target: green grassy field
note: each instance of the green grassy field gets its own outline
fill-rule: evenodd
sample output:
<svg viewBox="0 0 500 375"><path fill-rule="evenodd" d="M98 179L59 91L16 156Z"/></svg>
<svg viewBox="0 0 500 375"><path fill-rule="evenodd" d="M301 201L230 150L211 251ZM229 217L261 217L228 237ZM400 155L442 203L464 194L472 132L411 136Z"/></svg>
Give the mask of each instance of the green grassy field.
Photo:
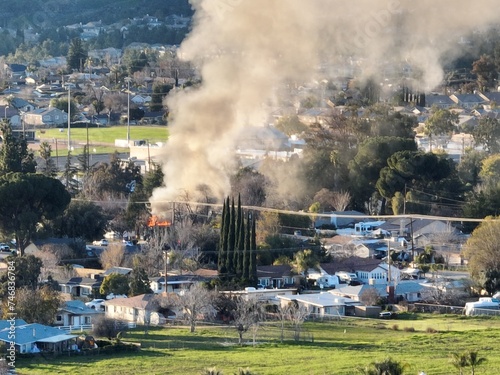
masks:
<svg viewBox="0 0 500 375"><path fill-rule="evenodd" d="M302 341L293 342L291 330L287 330L283 344L279 341L280 331L276 325L267 323L258 330L256 337L256 345L252 346L252 333L248 331L244 337L249 345L237 346L237 333L233 327L198 327L194 334L190 334L188 328L182 327L152 328L147 336L140 329L127 333L124 340L142 343L141 352L125 354L60 357L53 359L34 358L30 359L18 359L18 374L70 374L83 373L87 375L98 374L199 374L206 368L215 367L226 375L236 374L239 368L249 368L253 374L267 375L304 374L314 375L337 374L357 374L359 368L364 367L375 361L380 361L388 357L406 364L406 374L417 374L421 371L435 375L459 374L450 362L451 354L474 349L488 361L476 369L476 374L500 374L500 359L498 355L500 327L500 319L487 317L479 318L467 318L458 316L412 315L406 319L388 320L371 319L365 320L350 318L329 322L308 322L303 326ZM465 373L470 373L470 369L465 369Z"/></svg>
<svg viewBox="0 0 500 375"><path fill-rule="evenodd" d="M112 127L88 128L89 139L89 143L109 143L113 144L115 139L126 139L127 135L127 126L110 126ZM130 128L130 138L133 140L148 140L151 142L165 142L168 138L168 131L166 126L153 126L131 125ZM36 139L56 139L67 140L67 130L64 128L62 132L57 129L44 129L42 133L39 129L36 133ZM77 142L86 142L87 132L86 128L71 128L71 140Z"/></svg>

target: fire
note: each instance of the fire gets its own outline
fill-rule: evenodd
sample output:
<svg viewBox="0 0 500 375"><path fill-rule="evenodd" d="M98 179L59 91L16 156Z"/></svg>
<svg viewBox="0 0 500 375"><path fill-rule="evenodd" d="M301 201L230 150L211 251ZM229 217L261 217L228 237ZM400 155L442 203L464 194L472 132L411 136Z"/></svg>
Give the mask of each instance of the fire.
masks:
<svg viewBox="0 0 500 375"><path fill-rule="evenodd" d="M167 227L171 225L171 222L167 220L162 220L158 217L154 215L150 217L148 221L148 227Z"/></svg>

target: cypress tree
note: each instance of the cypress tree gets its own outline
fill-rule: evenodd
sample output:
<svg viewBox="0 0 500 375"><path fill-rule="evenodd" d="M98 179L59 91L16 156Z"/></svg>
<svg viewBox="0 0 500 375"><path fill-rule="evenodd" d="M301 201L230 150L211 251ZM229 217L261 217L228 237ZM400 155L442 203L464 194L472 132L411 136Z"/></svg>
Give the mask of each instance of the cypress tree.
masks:
<svg viewBox="0 0 500 375"><path fill-rule="evenodd" d="M244 241L244 226L243 215L241 205L241 198L238 194L238 199L236 223L236 242L234 256L234 265L237 278L241 278L242 274L242 270Z"/></svg>
<svg viewBox="0 0 500 375"><path fill-rule="evenodd" d="M229 228L227 220L229 215L229 208L228 204L229 202L229 198L227 198L227 201L224 201L222 214L221 221L221 225L219 246L218 259L218 271L220 279L225 279L227 271L226 265L227 255L227 229Z"/></svg>
<svg viewBox="0 0 500 375"><path fill-rule="evenodd" d="M251 227L250 223L251 219L251 214L248 214L245 229L244 248L243 252L242 271L242 280L245 284L249 282L250 268L250 256L251 252L250 248L251 240L250 241L251 233Z"/></svg>
<svg viewBox="0 0 500 375"><path fill-rule="evenodd" d="M234 199L233 197L231 204L230 212L229 217L229 226L227 246L227 255L226 266L228 275L231 275L233 278L235 273L234 261L234 257L236 238L235 226L236 224L236 215L234 203Z"/></svg>
<svg viewBox="0 0 500 375"><path fill-rule="evenodd" d="M257 274L257 256L256 233L256 224L255 215L251 215L251 224L250 247L250 256L249 277L249 281L250 285L256 286L258 281Z"/></svg>

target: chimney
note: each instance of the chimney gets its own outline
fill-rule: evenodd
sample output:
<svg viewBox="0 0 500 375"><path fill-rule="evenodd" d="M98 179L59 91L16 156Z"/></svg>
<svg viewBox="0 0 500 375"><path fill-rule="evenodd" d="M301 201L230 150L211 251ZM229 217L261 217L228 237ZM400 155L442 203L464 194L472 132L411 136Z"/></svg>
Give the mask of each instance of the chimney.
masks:
<svg viewBox="0 0 500 375"><path fill-rule="evenodd" d="M387 289L386 289L388 296L388 303L391 304L395 303L395 287L392 285L387 285Z"/></svg>
<svg viewBox="0 0 500 375"><path fill-rule="evenodd" d="M32 329L33 337L36 337L36 329L34 328Z"/></svg>

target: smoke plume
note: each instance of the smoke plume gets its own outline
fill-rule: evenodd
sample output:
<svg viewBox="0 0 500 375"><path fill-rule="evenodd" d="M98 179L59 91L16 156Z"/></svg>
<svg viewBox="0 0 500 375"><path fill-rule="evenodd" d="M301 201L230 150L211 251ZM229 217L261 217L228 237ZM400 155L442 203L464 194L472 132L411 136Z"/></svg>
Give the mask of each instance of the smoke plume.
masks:
<svg viewBox="0 0 500 375"><path fill-rule="evenodd" d="M408 65L418 78L421 89L429 91L441 82L443 75L442 63L460 52L460 37L486 27L500 18L495 10L495 0L479 0L475 2L463 0L423 0L416 2L405 0L374 1L370 0L343 1L329 0L190 0L195 11L192 31L182 44L179 53L181 58L192 62L200 73L202 82L198 87L178 91L167 100L173 120L170 124L170 136L163 159L166 187L155 190L152 200L153 211L161 212L166 201L173 200L183 191L191 191L201 184L209 185L217 196L222 197L229 192L229 175L236 168L232 157L235 137L244 127L266 124L270 107L277 103L276 91L289 82L300 84L318 78L319 65L338 73L338 66L347 66L356 60L358 75L373 76L390 66L396 70Z"/></svg>

